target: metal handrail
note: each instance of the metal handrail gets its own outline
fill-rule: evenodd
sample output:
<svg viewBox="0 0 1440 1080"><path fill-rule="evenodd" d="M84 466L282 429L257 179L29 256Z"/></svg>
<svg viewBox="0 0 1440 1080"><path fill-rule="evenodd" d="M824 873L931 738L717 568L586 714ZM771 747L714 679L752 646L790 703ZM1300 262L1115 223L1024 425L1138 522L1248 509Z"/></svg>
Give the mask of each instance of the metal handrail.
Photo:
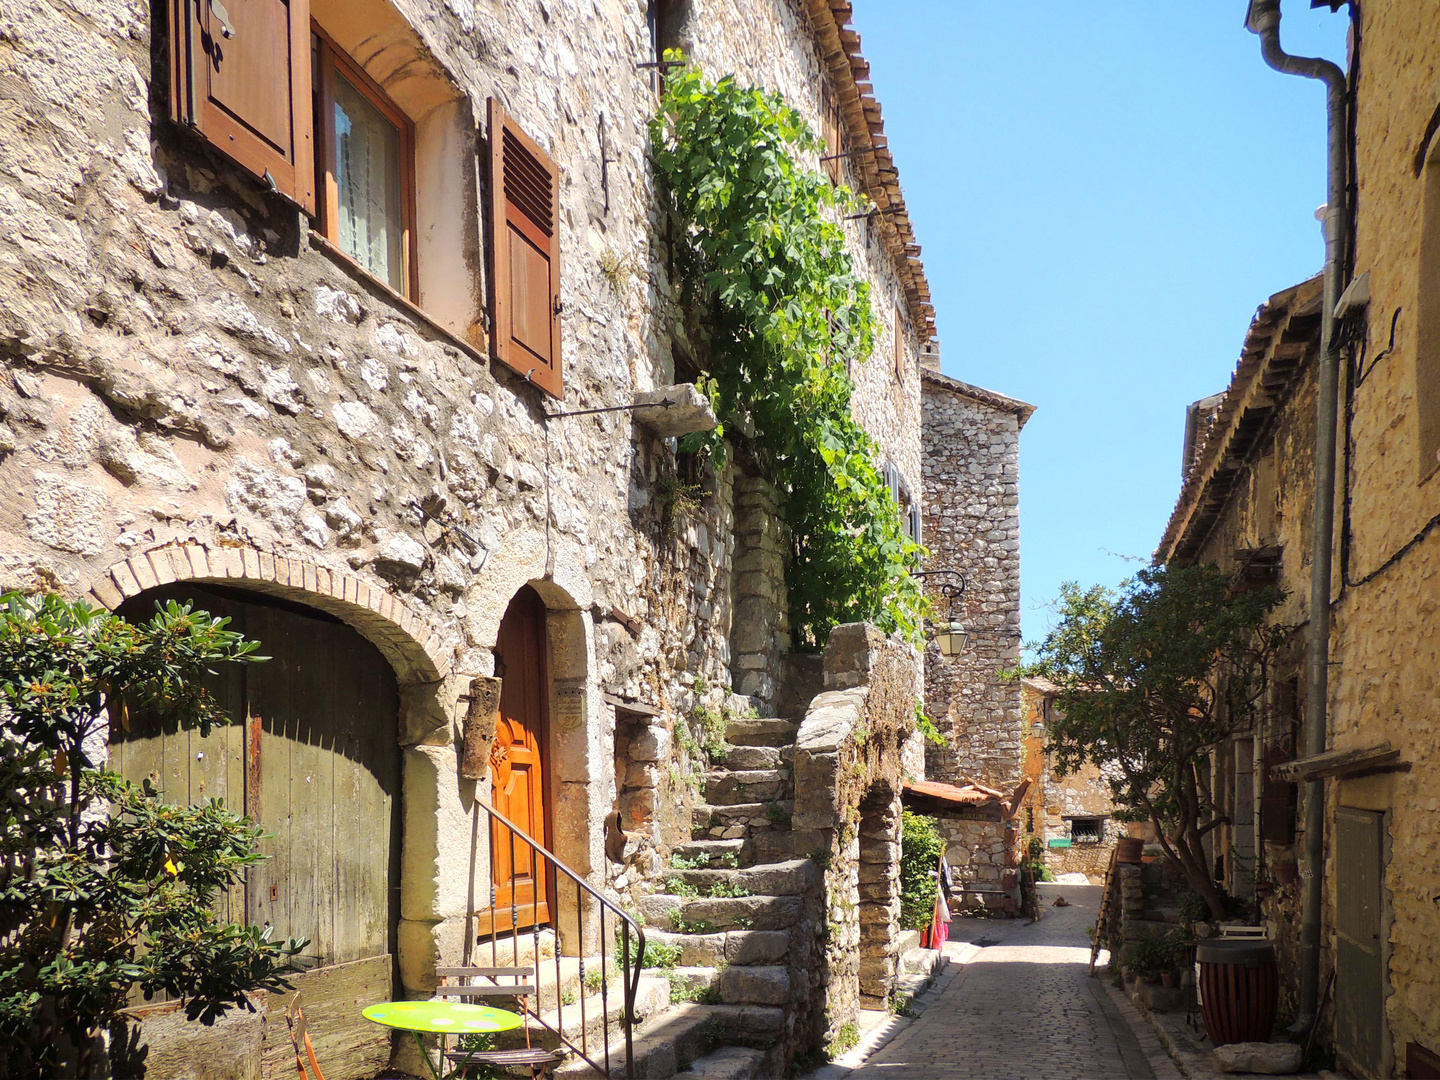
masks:
<svg viewBox="0 0 1440 1080"><path fill-rule="evenodd" d="M633 1033L636 1001L645 951L645 932L637 921L585 881L554 854L493 807L476 798L476 810L484 810L491 820L489 847L491 904L485 909L491 915L490 938L493 966L499 967L499 935L504 931L497 924L496 886L496 825L508 831L511 892L509 908L512 964L519 967L519 908L514 885L517 841L528 847L544 863L546 891L555 907L550 917L556 936L554 989L556 1021L554 1027L543 1018L542 985L540 981L540 921L531 907L530 928L534 952L534 1008L524 1011L606 1079L612 1076L608 998L609 966L606 954L606 912L612 913L618 933L625 1047L625 1077L634 1079ZM579 1046L564 1034L560 926L558 904L561 875L575 884L575 916L581 939L577 954L578 960L580 1027ZM603 1047L593 1048L598 1058L592 1057L586 1015L586 980L583 933L585 911L583 900L587 894L599 908L601 1026ZM474 842L478 837L472 838L470 919L480 915L473 902L474 870ZM466 955L478 938L467 930Z"/></svg>

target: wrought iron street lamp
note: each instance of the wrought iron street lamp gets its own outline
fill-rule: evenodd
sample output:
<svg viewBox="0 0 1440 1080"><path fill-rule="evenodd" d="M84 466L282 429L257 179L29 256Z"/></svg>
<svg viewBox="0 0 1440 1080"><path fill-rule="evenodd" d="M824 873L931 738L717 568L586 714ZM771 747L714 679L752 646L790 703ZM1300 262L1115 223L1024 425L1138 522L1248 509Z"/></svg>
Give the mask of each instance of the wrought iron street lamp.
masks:
<svg viewBox="0 0 1440 1080"><path fill-rule="evenodd" d="M960 655L964 650L968 637L968 631L956 620L954 610L955 602L964 592L967 582L960 572L953 570L912 571L912 576L921 579L933 577L940 579L935 588L949 601L947 620L941 623L930 623L934 638L942 656L951 657Z"/></svg>

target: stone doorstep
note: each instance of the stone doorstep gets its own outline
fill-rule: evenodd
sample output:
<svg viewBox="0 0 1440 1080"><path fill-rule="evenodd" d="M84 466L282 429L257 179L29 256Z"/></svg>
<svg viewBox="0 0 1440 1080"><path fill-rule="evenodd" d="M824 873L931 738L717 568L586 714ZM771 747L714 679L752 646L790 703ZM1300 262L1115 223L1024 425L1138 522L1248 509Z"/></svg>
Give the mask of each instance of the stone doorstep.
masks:
<svg viewBox="0 0 1440 1080"><path fill-rule="evenodd" d="M710 1051L729 1044L734 1044L763 1051L775 1045L784 1033L785 1017L782 1008L756 1006L701 1005L689 1003L674 1007L646 1022L637 1032L633 1042L635 1075L650 1080L665 1080L679 1072L680 1065L694 1063ZM587 1080L597 1075L582 1062L573 1059L561 1064L554 1072L554 1076Z"/></svg>
<svg viewBox="0 0 1440 1080"><path fill-rule="evenodd" d="M796 859L759 865L743 869L697 870L674 871L670 876L676 877L700 890L702 894L715 885L741 886L753 895L804 895L820 884L820 868L810 859Z"/></svg>
<svg viewBox="0 0 1440 1080"><path fill-rule="evenodd" d="M676 1074L677 1078L688 1080L759 1080L766 1062L766 1055L762 1050L733 1047L725 1047L696 1059L687 1070Z"/></svg>
<svg viewBox="0 0 1440 1080"><path fill-rule="evenodd" d="M731 721L726 730L726 741L736 747L747 746L782 747L793 745L799 726L797 722L776 718L755 719L746 718Z"/></svg>

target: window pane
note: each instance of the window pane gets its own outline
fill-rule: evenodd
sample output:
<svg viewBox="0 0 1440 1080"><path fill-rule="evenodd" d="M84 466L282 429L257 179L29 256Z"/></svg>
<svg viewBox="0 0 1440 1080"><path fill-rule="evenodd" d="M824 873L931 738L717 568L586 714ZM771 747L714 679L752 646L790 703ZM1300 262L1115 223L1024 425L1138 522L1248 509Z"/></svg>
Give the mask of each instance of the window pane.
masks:
<svg viewBox="0 0 1440 1080"><path fill-rule="evenodd" d="M401 249L403 211L400 178L400 132L368 98L336 71L335 90L336 173L340 247L366 269L403 293L405 288Z"/></svg>

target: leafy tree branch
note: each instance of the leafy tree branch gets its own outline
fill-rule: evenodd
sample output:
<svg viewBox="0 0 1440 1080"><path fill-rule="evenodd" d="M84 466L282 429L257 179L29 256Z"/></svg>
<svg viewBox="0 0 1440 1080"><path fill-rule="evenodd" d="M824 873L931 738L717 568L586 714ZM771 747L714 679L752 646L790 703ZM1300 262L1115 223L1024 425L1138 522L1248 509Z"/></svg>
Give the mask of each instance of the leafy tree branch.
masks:
<svg viewBox="0 0 1440 1080"><path fill-rule="evenodd" d="M1084 590L1070 582L1061 587L1058 622L1036 649L1036 659L1017 674L1047 678L1059 687L1049 746L1062 773L1088 763L1111 770L1112 795L1117 805L1154 824L1165 856L1177 866L1217 919L1225 916L1224 899L1209 869L1203 843L1205 836L1229 821L1210 790L1210 776L1215 754L1229 737L1252 729L1266 714L1271 665L1289 629L1266 621L1284 595L1276 588L1236 593L1227 575L1213 565L1146 568L1114 592L1099 586Z"/></svg>

